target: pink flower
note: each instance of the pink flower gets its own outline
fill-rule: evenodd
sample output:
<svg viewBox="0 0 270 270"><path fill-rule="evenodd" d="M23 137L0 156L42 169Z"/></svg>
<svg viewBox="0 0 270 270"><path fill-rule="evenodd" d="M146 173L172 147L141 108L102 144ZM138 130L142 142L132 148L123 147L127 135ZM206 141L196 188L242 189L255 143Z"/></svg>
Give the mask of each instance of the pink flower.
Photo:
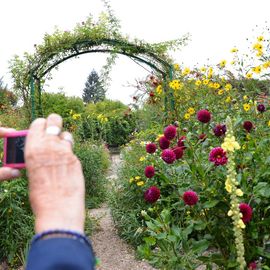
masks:
<svg viewBox="0 0 270 270"><path fill-rule="evenodd" d="M186 136L181 136L178 141L177 144L178 146L183 148L183 150L187 148L186 147L184 143L186 139Z"/></svg>
<svg viewBox="0 0 270 270"><path fill-rule="evenodd" d="M175 147L172 149L175 154L177 160L181 158L182 158L184 151L183 153L183 148L181 147L175 146L177 147Z"/></svg>
<svg viewBox="0 0 270 270"><path fill-rule="evenodd" d="M191 190L184 192L183 197L183 201L184 199L185 204L190 206L195 205L198 201L198 197L197 193Z"/></svg>
<svg viewBox="0 0 270 270"><path fill-rule="evenodd" d="M250 121L245 121L243 124L243 128L248 132L250 132L251 131L253 127L253 123Z"/></svg>
<svg viewBox="0 0 270 270"><path fill-rule="evenodd" d="M256 270L257 269L257 265L256 262L250 262L248 265L248 269L251 270Z"/></svg>
<svg viewBox="0 0 270 270"><path fill-rule="evenodd" d="M197 118L200 122L204 123L208 123L211 119L211 115L209 111L204 109L197 112Z"/></svg>
<svg viewBox="0 0 270 270"><path fill-rule="evenodd" d="M218 124L213 128L213 130L214 134L218 137L223 136L221 135L225 135L226 131L226 125Z"/></svg>
<svg viewBox="0 0 270 270"><path fill-rule="evenodd" d="M160 137L159 141L159 145L162 150L169 148L170 142L165 136L161 136L163 137Z"/></svg>
<svg viewBox="0 0 270 270"><path fill-rule="evenodd" d="M258 111L262 113L265 112L266 109L264 104L258 104L257 109Z"/></svg>
<svg viewBox="0 0 270 270"><path fill-rule="evenodd" d="M253 210L252 209L248 204L244 203L240 203L239 207L240 211L241 212L243 216L242 215L242 219L245 224L249 222L250 222L251 218L252 218L252 214Z"/></svg>
<svg viewBox="0 0 270 270"><path fill-rule="evenodd" d="M164 136L169 140L171 140L175 138L177 132L177 128L173 125L170 125L166 127L164 131Z"/></svg>
<svg viewBox="0 0 270 270"><path fill-rule="evenodd" d="M155 152L157 148L156 144L154 143L148 143L146 146L146 152L151 154Z"/></svg>
<svg viewBox="0 0 270 270"><path fill-rule="evenodd" d="M221 165L225 165L226 164L228 159L226 155L226 153L221 147L217 147L212 149L209 155L209 161L214 163L217 166Z"/></svg>
<svg viewBox="0 0 270 270"><path fill-rule="evenodd" d="M152 166L149 166L145 167L145 176L148 178L152 178L155 174L155 168Z"/></svg>
<svg viewBox="0 0 270 270"><path fill-rule="evenodd" d="M144 197L145 201L149 202L150 203L155 203L160 197L160 192L159 188L158 188L155 186L151 186L151 187L147 189L144 193Z"/></svg>
<svg viewBox="0 0 270 270"><path fill-rule="evenodd" d="M176 156L173 150L169 149L165 149L165 151L164 149L161 156L164 161L169 164L171 164L176 160Z"/></svg>

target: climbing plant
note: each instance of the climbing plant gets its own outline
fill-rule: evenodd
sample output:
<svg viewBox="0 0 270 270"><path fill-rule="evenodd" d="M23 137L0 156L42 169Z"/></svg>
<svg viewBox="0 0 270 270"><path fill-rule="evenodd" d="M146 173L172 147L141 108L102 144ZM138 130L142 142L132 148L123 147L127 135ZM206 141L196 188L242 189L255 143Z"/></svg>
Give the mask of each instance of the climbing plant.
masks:
<svg viewBox="0 0 270 270"><path fill-rule="evenodd" d="M102 70L103 80L108 75L117 54L125 55L137 62L143 63L151 67L153 72L165 79L171 76L173 71L172 62L168 52L177 49L186 44L189 36L187 35L172 41L150 44L142 40L136 39L132 40L127 36L121 34L119 21L111 13L110 9L108 13L101 13L97 21L91 15L84 21L77 24L73 30L69 31L63 31L57 28L52 34L45 33L42 44L34 44L35 50L33 54L25 53L23 57L15 56L10 62L10 69L14 82L14 88L23 100L24 104L29 110L29 116L31 111L32 118L36 118L36 111L35 104L38 103L38 111L41 115L41 91L44 84L45 80L51 78L51 70L66 60L83 54L97 52L110 54L107 67Z"/></svg>

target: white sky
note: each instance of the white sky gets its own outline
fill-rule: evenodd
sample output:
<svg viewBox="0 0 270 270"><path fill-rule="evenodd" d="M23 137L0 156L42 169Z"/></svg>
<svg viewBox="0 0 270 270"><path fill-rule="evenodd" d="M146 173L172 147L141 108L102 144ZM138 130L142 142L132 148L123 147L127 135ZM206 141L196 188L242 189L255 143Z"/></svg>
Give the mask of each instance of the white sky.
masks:
<svg viewBox="0 0 270 270"><path fill-rule="evenodd" d="M217 63L223 59L230 59L230 49L234 46L241 48L247 47L246 38L250 38L255 34L251 31L256 25L263 26L269 17L270 1L266 0L168 0L164 1L158 0L111 0L111 5L117 17L121 22L123 34L127 34L132 38L143 39L148 42L158 42L177 38L188 32L192 35L192 40L187 47L174 55L176 62L191 66L197 63ZM52 33L55 25L64 30L72 30L76 23L84 21L90 13L96 16L104 9L102 3L98 0L78 0L74 1L66 0L8 0L0 2L0 77L4 76L4 81L12 88L8 67L8 62L14 54L22 55L24 51L33 52L33 45L41 43L45 32ZM81 96L82 90L88 74L95 68L98 73L105 61L106 55L100 54L88 54L76 59L69 60L60 65L58 71L52 71L53 80L47 82L46 91L57 91L62 87L67 95L74 95ZM135 89L123 87L129 83L134 83L136 78L143 78L149 73L126 57L120 55L111 74L112 81L111 86L107 94L110 99L118 99L126 103L131 102L131 96Z"/></svg>

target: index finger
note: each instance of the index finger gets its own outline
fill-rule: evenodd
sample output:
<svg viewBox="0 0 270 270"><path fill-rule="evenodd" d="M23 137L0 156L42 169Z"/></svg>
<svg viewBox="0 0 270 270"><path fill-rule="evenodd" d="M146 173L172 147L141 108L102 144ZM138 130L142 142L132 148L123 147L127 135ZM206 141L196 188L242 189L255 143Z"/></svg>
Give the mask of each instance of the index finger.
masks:
<svg viewBox="0 0 270 270"><path fill-rule="evenodd" d="M6 128L0 127L0 138L4 137L9 133L15 131L15 129L11 128Z"/></svg>

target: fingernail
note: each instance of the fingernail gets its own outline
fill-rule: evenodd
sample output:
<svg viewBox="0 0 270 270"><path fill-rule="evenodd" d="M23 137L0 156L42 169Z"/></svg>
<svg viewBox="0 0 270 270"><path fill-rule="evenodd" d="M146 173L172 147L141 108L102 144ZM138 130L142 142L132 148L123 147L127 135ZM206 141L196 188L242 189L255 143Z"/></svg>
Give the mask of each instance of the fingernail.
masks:
<svg viewBox="0 0 270 270"><path fill-rule="evenodd" d="M14 169L11 171L11 175L14 177L19 177L20 175L20 171L16 169Z"/></svg>

